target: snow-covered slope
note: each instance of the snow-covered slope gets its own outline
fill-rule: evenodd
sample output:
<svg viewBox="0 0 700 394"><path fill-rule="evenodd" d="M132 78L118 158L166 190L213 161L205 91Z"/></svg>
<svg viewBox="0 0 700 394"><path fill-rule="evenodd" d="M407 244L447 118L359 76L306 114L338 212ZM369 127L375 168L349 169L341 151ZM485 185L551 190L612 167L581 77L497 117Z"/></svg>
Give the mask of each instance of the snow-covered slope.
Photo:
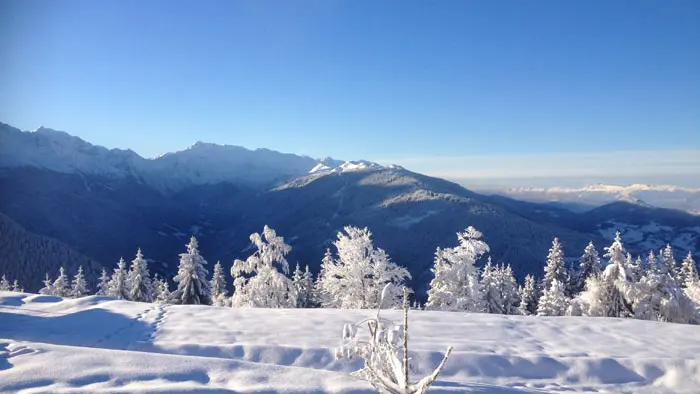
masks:
<svg viewBox="0 0 700 394"><path fill-rule="evenodd" d="M368 385L347 375L360 365L335 360L330 350L340 344L343 323L359 321L374 311L255 309L238 309L197 306L171 306L126 302L96 296L69 301L54 297L5 292L0 294L0 392L191 392L278 393L375 393ZM440 312L411 311L409 325L410 346L415 352L412 359L420 373L433 370L447 345L455 346L454 352L430 393L531 393L572 391L630 393L696 393L700 391L700 339L694 326L621 319L571 317L544 318ZM385 316L399 321L400 311L388 311Z"/></svg>
<svg viewBox="0 0 700 394"><path fill-rule="evenodd" d="M164 191L176 191L188 186L214 184L225 182L255 186L275 184L281 184L291 179L325 167L332 170L345 163L329 158L318 160L309 157L282 153L266 149L249 150L240 146L222 145L199 142L181 151L165 154L153 159L145 159L131 150L109 149L94 145L64 132L42 127L34 131L24 132L0 122L0 167L11 168L29 166L60 172L116 177L131 177Z"/></svg>
<svg viewBox="0 0 700 394"><path fill-rule="evenodd" d="M597 206L616 201L642 201L647 204L658 207L684 210L691 212L700 212L700 188L690 188L671 185L654 185L636 184L624 186L596 184L580 188L557 187L545 188L511 188L492 192L527 201L540 202L552 202L573 203L592 206Z"/></svg>

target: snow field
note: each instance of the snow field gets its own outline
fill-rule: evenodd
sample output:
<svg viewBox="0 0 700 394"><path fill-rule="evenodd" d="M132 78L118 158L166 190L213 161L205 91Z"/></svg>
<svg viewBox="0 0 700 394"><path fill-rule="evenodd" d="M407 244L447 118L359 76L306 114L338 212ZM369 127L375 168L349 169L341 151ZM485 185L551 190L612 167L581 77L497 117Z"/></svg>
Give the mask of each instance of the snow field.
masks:
<svg viewBox="0 0 700 394"><path fill-rule="evenodd" d="M361 365L333 359L332 349L340 345L343 323L353 323L376 312L368 310L302 309L255 309L137 303L94 296L78 299L0 292L0 392L223 392L246 393L374 393L368 384L347 375ZM412 361L422 376L437 366L448 344L455 347L451 357L430 393L518 393L580 391L587 392L700 393L700 331L697 326L624 319L573 317L532 317L446 312L411 311L409 317L409 347L412 351ZM401 311L382 311L382 316L400 322Z"/></svg>

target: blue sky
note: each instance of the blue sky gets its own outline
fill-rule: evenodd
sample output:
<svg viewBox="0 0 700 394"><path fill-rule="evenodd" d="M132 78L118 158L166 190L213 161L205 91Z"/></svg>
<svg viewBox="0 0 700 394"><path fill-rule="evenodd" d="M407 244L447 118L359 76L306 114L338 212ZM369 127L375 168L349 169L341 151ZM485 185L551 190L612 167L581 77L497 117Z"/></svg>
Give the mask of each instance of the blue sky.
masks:
<svg viewBox="0 0 700 394"><path fill-rule="evenodd" d="M374 1L370 0L246 1L1 1L0 10L0 120L25 130L42 125L62 130L107 147L130 148L147 157L184 148L197 140L311 155L398 163L414 170L456 179L600 176L625 176L633 182L649 176L680 175L700 176L700 20L700 1ZM641 165L620 164L617 153Z"/></svg>

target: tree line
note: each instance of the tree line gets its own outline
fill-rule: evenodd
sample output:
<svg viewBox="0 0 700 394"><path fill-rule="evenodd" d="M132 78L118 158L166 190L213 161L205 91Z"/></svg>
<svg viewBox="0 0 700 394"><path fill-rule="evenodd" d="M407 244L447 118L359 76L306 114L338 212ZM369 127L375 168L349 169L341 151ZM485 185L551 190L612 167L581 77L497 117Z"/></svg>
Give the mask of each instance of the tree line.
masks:
<svg viewBox="0 0 700 394"><path fill-rule="evenodd" d="M465 231L457 233L457 246L437 248L426 305L413 304L415 309L546 316L590 316L625 317L658 321L700 324L700 281L695 261L690 253L678 264L670 245L657 252L651 250L645 259L632 257L625 249L619 232L601 256L591 241L575 264L566 265L562 246L556 237L552 242L541 277L528 274L521 286L517 283L510 265L493 263L488 254L490 250L479 231L468 226ZM346 226L333 243L334 250L327 249L315 279L307 265L303 271L298 264L292 272L286 257L292 248L272 229L265 225L262 233L252 233L250 239L255 251L245 260L235 260L230 270L234 292L228 295L226 274L220 262L215 263L210 277L205 258L200 254L196 238L192 237L180 257L178 273L172 278L175 286L172 290L167 279L149 273L148 264L140 248L129 265L121 258L110 275L104 268L93 293L131 301L240 307L291 308L323 307L350 309L401 307L401 289L411 276L407 270L393 262L387 252L374 246L369 229ZM40 294L68 297L82 297L91 294L81 266L71 280L62 267L53 281L47 273ZM23 291L17 280L12 284L3 276L0 282L0 290Z"/></svg>

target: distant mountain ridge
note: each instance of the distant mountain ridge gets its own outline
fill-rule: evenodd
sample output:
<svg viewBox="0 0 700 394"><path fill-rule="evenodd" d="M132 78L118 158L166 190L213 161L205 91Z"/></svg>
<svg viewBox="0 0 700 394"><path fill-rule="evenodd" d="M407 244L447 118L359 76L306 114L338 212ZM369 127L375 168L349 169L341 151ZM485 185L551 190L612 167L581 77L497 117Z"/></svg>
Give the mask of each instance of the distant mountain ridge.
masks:
<svg viewBox="0 0 700 394"><path fill-rule="evenodd" d="M563 204L569 204L574 209L584 210L617 201L628 201L648 204L656 207L682 210L693 213L700 213L700 188L694 188L671 185L657 185L635 184L624 186L597 184L578 188L564 187L534 188L526 187L491 190L487 192L499 194L522 200L534 202L555 202Z"/></svg>
<svg viewBox="0 0 700 394"><path fill-rule="evenodd" d="M238 146L198 142L183 150L164 154L152 159L143 158L131 150L110 149L92 144L70 134L44 127L31 131L22 131L6 124L0 123L0 167L9 168L28 166L66 173L75 173L123 178L131 177L165 192L174 192L190 186L226 182L256 187L265 187L282 184L291 179L313 172L351 170L359 166L382 168L378 164L365 161L347 162L330 158L318 159L264 149L251 150Z"/></svg>

